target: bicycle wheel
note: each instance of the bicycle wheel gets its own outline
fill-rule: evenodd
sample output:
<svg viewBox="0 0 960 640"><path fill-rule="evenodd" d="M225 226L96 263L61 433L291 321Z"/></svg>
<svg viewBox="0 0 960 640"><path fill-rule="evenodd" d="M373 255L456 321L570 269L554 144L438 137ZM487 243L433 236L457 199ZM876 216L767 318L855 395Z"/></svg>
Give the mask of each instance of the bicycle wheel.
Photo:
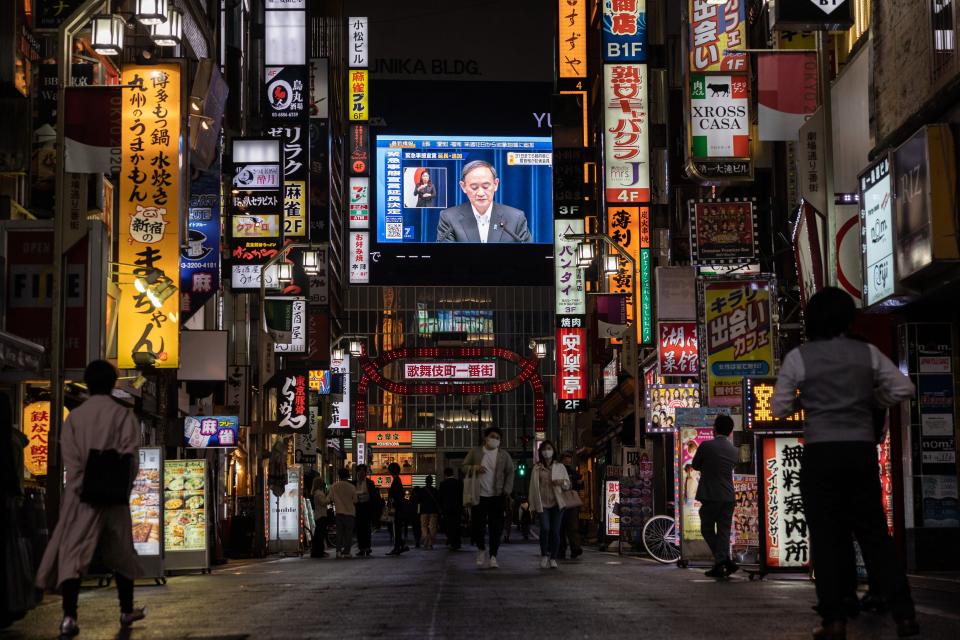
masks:
<svg viewBox="0 0 960 640"><path fill-rule="evenodd" d="M648 520L643 529L642 537L644 546L651 557L661 563L667 564L676 563L680 557L680 549L677 543L677 536L674 518L663 515L659 515Z"/></svg>

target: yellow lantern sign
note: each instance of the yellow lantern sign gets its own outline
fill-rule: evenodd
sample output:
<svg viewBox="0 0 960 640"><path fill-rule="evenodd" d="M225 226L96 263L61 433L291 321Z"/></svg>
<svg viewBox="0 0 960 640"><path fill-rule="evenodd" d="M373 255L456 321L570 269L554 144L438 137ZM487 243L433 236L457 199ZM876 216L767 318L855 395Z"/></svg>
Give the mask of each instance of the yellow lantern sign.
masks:
<svg viewBox="0 0 960 640"><path fill-rule="evenodd" d="M21 424L24 433L29 441L24 450L24 460L26 469L34 476L43 476L47 475L48 453L48 443L50 420L50 402L43 401L30 403L24 407ZM63 412L64 421L68 417L69 411L64 407Z"/></svg>

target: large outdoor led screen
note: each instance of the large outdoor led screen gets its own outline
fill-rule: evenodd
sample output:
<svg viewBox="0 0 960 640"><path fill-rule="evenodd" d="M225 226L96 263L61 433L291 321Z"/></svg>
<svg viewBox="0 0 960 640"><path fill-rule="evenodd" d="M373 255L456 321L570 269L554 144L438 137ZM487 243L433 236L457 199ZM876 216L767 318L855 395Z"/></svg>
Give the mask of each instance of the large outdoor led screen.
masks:
<svg viewBox="0 0 960 640"><path fill-rule="evenodd" d="M493 244L550 244L552 240L552 207L551 138L542 137L448 136L391 135L377 137L376 239L381 244L432 244L436 243Z"/></svg>

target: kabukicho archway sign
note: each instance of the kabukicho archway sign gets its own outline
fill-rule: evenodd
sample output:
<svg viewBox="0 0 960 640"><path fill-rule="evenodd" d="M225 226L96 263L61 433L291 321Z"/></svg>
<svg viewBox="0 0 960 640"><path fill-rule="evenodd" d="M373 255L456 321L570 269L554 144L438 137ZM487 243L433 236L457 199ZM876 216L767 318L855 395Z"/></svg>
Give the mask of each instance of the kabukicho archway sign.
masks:
<svg viewBox="0 0 960 640"><path fill-rule="evenodd" d="M362 355L359 362L362 374L357 386L357 396L354 412L354 422L357 442L364 442L367 425L367 403L366 392L371 383L391 393L402 395L479 395L507 393L526 383L530 383L534 392L534 429L539 439L544 432L545 405L543 384L535 359L525 358L510 350L496 347L466 347L462 348L401 348L390 350L373 359ZM448 381L441 379L419 380L411 382L394 381L384 376L383 369L387 365L400 360L417 359L419 364L441 361L469 361L476 358L504 360L516 364L518 371L514 377L501 381Z"/></svg>

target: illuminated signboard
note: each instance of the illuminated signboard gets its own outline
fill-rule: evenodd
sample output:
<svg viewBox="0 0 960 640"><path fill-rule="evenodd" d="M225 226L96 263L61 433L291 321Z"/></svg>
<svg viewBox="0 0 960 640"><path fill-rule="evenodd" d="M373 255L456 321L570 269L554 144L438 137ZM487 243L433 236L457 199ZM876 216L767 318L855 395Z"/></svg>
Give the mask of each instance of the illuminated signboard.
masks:
<svg viewBox="0 0 960 640"><path fill-rule="evenodd" d="M560 78L585 78L587 73L587 20L589 11L587 7L587 0L558 0L558 35L557 42L559 49L558 61Z"/></svg>
<svg viewBox="0 0 960 640"><path fill-rule="evenodd" d="M349 17L348 22L349 28L347 48L348 46L348 63L350 68L362 68L368 66L368 17Z"/></svg>
<svg viewBox="0 0 960 640"><path fill-rule="evenodd" d="M350 71L348 85L348 97L349 119L352 121L367 121L369 108L369 72L365 69L355 69Z"/></svg>
<svg viewBox="0 0 960 640"><path fill-rule="evenodd" d="M860 192L862 248L864 269L863 290L865 305L869 306L893 295L896 290L896 280L894 264L894 229L892 184L889 159L885 157L859 177Z"/></svg>
<svg viewBox="0 0 960 640"><path fill-rule="evenodd" d="M412 447L412 431L366 431L366 442L369 447L374 448L407 448Z"/></svg>
<svg viewBox="0 0 960 640"><path fill-rule="evenodd" d="M558 387L557 388L558 411L575 411L580 409L587 397L587 335L582 318L562 318L556 336L557 359L556 357Z"/></svg>
<svg viewBox="0 0 960 640"><path fill-rule="evenodd" d="M747 71L747 54L741 50L747 46L747 19L746 12L747 2L743 0L719 3L714 0L689 0L690 58L690 69L695 72Z"/></svg>
<svg viewBox="0 0 960 640"><path fill-rule="evenodd" d="M124 69L122 77L123 107L121 121L122 162L121 171L117 262L132 272L132 277L121 278L121 293L118 312L118 366L130 370L148 363L158 368L177 368L179 364L179 328L180 296L174 283L179 283L181 196L180 180L182 156L180 147L181 119L180 113L181 91L180 65L173 63L147 67L134 65ZM149 287L135 288L134 281L151 283Z"/></svg>
<svg viewBox="0 0 960 640"><path fill-rule="evenodd" d="M329 395L331 388L331 374L330 370L309 370L309 389L323 395Z"/></svg>
<svg viewBox="0 0 960 640"><path fill-rule="evenodd" d="M633 206L625 207L613 206L608 208L607 223L608 235L635 260L636 273L631 273L630 266L624 257L618 255L618 272L608 275L608 291L612 293L624 293L628 295L627 320L632 324L639 315L638 333L639 342L646 344L652 342L651 284L649 264L650 258L650 209L645 206ZM639 300L630 300L635 278Z"/></svg>
<svg viewBox="0 0 960 640"><path fill-rule="evenodd" d="M697 408L701 406L699 385L693 384L654 384L648 386L646 394L647 433L673 433L677 427L677 409L684 408Z"/></svg>
<svg viewBox="0 0 960 640"><path fill-rule="evenodd" d="M32 402L24 407L22 417L22 428L29 441L24 450L24 463L27 470L34 476L43 476L47 475L49 425L50 419L50 402L46 401ZM64 407L63 412L64 421L68 417L69 411Z"/></svg>
<svg viewBox="0 0 960 640"><path fill-rule="evenodd" d="M373 474L367 477L374 482L376 487L381 488L389 488L393 481L393 476L386 474ZM404 487L410 487L412 483L413 478L412 474L401 474L399 477Z"/></svg>
<svg viewBox="0 0 960 640"><path fill-rule="evenodd" d="M238 440L239 421L237 416L189 416L184 419L184 441L187 447L194 448L232 448L237 446Z"/></svg>
<svg viewBox="0 0 960 640"><path fill-rule="evenodd" d="M496 378L496 362L480 362L442 362L420 363L405 363L404 368L404 377L408 379L444 379L463 380L486 379Z"/></svg>
<svg viewBox="0 0 960 640"><path fill-rule="evenodd" d="M602 30L603 34L603 58L605 62L642 62L647 60L646 43L646 0L603 0Z"/></svg>
<svg viewBox="0 0 960 640"><path fill-rule="evenodd" d="M604 147L606 199L609 204L619 203L623 204L648 202L650 198L650 183L648 138L647 71L646 64L604 64Z"/></svg>
<svg viewBox="0 0 960 640"><path fill-rule="evenodd" d="M748 431L770 432L779 431L797 432L802 430L805 418L803 409L786 418L774 418L772 407L772 400L776 378L770 378L745 378L743 385L744 428Z"/></svg>

